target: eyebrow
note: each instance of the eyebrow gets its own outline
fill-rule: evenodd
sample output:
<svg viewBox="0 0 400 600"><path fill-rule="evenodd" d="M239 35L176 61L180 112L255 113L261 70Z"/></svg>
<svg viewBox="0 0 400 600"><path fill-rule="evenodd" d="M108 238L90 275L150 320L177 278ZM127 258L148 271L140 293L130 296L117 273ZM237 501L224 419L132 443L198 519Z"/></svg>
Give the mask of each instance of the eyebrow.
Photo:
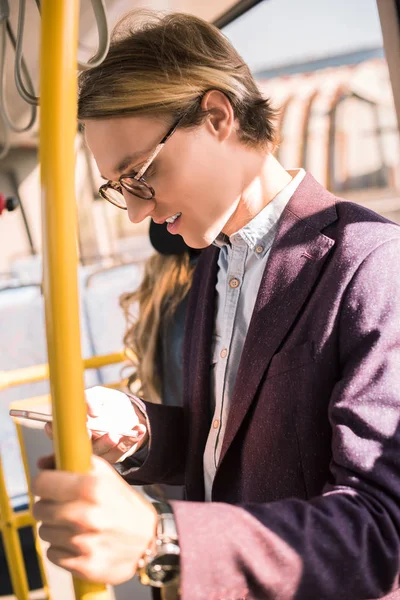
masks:
<svg viewBox="0 0 400 600"><path fill-rule="evenodd" d="M151 152L151 149L147 150L144 150L139 152L139 151L129 155L127 155L115 166L114 170L117 174L121 174L128 167L139 158L146 154L147 153Z"/></svg>
<svg viewBox="0 0 400 600"><path fill-rule="evenodd" d="M150 154L154 147L153 145L152 147L127 155L114 167L113 171L119 175L122 173L130 166L139 158L147 154ZM109 179L102 175L100 175L103 179L107 180Z"/></svg>

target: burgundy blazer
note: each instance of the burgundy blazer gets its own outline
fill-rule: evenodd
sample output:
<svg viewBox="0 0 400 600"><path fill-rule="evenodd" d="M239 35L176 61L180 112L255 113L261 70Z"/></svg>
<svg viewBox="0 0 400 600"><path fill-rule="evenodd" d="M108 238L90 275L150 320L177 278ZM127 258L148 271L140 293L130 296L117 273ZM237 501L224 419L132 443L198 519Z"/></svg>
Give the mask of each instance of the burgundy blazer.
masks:
<svg viewBox="0 0 400 600"><path fill-rule="evenodd" d="M185 483L188 502L173 502L181 544L182 596L184 600L294 599L303 600L362 600L386 597L399 598L400 547L400 228L367 209L332 196L308 174L287 205L262 278L239 367L221 455L213 487L213 503L204 503L203 454L212 417L209 407L211 344L214 317L218 248L210 247L200 256L189 300L184 351L184 408L145 404L151 427L150 451L144 465L135 471L126 460L123 475L132 483Z"/></svg>

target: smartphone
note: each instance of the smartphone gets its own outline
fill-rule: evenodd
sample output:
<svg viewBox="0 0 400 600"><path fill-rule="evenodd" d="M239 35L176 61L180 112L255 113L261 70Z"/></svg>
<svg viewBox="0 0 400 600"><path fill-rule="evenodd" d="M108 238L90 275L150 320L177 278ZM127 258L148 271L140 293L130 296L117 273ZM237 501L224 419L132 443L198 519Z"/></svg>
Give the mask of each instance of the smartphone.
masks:
<svg viewBox="0 0 400 600"><path fill-rule="evenodd" d="M27 410L11 409L9 412L10 416L15 417L38 421L46 423L52 423L52 415L44 413ZM118 435L129 437L137 438L139 436L138 432L134 431L130 431L128 432L118 433ZM105 434L109 433L108 431L96 429L97 428L88 428L89 430L97 433L101 433Z"/></svg>

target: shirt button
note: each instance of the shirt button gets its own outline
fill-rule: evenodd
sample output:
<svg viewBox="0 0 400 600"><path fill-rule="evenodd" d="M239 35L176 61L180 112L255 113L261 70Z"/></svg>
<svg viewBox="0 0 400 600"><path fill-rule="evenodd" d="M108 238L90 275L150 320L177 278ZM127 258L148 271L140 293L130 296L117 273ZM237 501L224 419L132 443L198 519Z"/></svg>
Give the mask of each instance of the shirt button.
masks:
<svg viewBox="0 0 400 600"><path fill-rule="evenodd" d="M220 355L221 358L225 358L227 356L228 352L226 348L225 348L221 350Z"/></svg>
<svg viewBox="0 0 400 600"><path fill-rule="evenodd" d="M257 254L261 254L264 250L264 246L262 245L257 245L255 249Z"/></svg>
<svg viewBox="0 0 400 600"><path fill-rule="evenodd" d="M213 422L213 428L216 429L219 427L220 423L219 419L215 419Z"/></svg>
<svg viewBox="0 0 400 600"><path fill-rule="evenodd" d="M229 283L230 287L233 288L237 288L240 284L240 283L239 279L235 278L232 278Z"/></svg>

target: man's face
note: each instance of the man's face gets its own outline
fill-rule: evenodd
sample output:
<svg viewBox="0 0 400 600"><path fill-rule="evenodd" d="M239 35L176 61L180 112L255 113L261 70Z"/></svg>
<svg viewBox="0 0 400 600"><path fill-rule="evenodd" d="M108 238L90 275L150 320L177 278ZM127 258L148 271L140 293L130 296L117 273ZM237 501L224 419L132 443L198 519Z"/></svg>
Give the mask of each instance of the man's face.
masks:
<svg viewBox="0 0 400 600"><path fill-rule="evenodd" d="M238 146L235 133L222 141L210 124L206 123L193 129L178 128L162 149L143 177L156 192L153 200L143 200L124 190L129 219L136 224L148 216L159 223L177 214L182 214L169 229L172 233L180 234L188 245L194 248L202 248L211 244L232 216L239 201L242 186L240 169L235 168ZM85 122L86 139L103 177L107 180L118 181L120 175L138 171L152 153L171 125L163 120L144 116L89 120ZM126 163L120 168L122 162Z"/></svg>

